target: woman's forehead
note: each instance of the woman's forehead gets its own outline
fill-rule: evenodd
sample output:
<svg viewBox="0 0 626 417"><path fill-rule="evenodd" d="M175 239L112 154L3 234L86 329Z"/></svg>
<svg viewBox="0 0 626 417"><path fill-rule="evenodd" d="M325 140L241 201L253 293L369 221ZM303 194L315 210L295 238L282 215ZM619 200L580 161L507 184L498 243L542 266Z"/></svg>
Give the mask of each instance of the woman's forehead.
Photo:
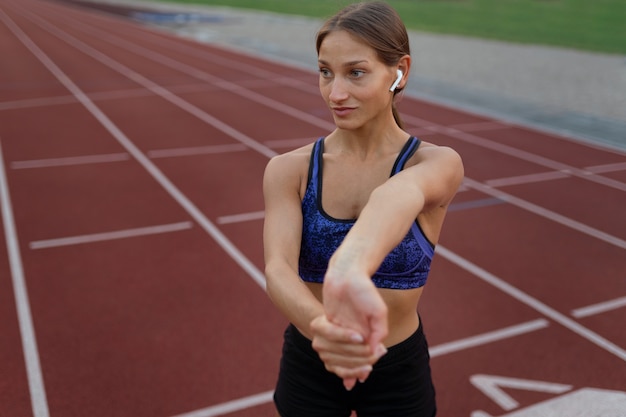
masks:
<svg viewBox="0 0 626 417"><path fill-rule="evenodd" d="M377 60L376 52L373 48L356 36L344 30L329 32L322 42L320 46L318 57L320 61L330 62L330 61L342 63L352 62Z"/></svg>

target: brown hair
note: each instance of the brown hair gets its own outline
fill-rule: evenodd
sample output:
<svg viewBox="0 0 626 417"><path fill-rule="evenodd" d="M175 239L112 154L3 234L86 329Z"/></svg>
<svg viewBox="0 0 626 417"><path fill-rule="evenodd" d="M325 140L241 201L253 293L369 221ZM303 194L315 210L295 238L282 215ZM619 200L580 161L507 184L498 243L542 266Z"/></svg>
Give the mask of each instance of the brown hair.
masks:
<svg viewBox="0 0 626 417"><path fill-rule="evenodd" d="M387 3L379 1L355 3L347 6L326 21L317 34L316 47L318 54L323 41L328 34L334 31L344 30L360 39L374 49L382 62L390 67L396 65L403 56L410 55L409 39L405 26L397 12ZM392 110L395 121L402 128L403 124L396 109L395 103L392 103ZM394 95L403 89L399 88L394 91Z"/></svg>

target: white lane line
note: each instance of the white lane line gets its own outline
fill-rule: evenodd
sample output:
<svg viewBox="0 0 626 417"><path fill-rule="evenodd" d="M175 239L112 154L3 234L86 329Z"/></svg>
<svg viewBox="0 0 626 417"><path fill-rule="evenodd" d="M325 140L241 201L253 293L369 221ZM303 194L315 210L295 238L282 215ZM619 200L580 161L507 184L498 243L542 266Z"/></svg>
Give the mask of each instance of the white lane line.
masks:
<svg viewBox="0 0 626 417"><path fill-rule="evenodd" d="M182 414L179 414L173 417L215 417L220 416L271 402L273 398L274 391L272 390L227 402L213 406Z"/></svg>
<svg viewBox="0 0 626 417"><path fill-rule="evenodd" d="M97 242L143 236L168 233L190 229L194 225L190 222L181 222L177 223L137 228L83 235L50 239L30 242L29 247L33 250L90 243Z"/></svg>
<svg viewBox="0 0 626 417"><path fill-rule="evenodd" d="M264 219L264 211L257 211L255 212L242 213L233 215L222 216L217 219L217 224L226 224L242 222L257 220Z"/></svg>
<svg viewBox="0 0 626 417"><path fill-rule="evenodd" d="M620 163L607 164L591 166L584 168L587 171L595 173L601 173L614 172L619 171L626 170L626 162L618 162Z"/></svg>
<svg viewBox="0 0 626 417"><path fill-rule="evenodd" d="M584 307L579 308L571 311L571 315L577 318L581 318L617 309L624 307L626 307L626 296L618 298L599 303Z"/></svg>
<svg viewBox="0 0 626 417"><path fill-rule="evenodd" d="M557 223L595 238L606 242L619 248L626 249L626 241L617 237L604 232L545 208L522 199L466 177L463 181L464 184L474 189L497 198L528 211Z"/></svg>
<svg viewBox="0 0 626 417"><path fill-rule="evenodd" d="M493 286L517 300L532 308L550 319L558 323L587 340L595 344L604 350L616 356L626 362L626 351L615 344L583 326L552 308L501 279L442 246L438 245L436 252L437 253L451 262Z"/></svg>
<svg viewBox="0 0 626 417"><path fill-rule="evenodd" d="M205 154L226 153L250 150L248 147L240 143L234 143L236 144L213 145L194 147L175 148L167 149L151 150L147 152L148 157L153 159L174 157L189 156Z"/></svg>
<svg viewBox="0 0 626 417"><path fill-rule="evenodd" d="M56 105L63 105L76 103L75 97L69 96L59 96L57 97L46 97L31 99L26 99L11 101L4 102L0 102L0 111L9 110L24 109L38 107L42 107Z"/></svg>
<svg viewBox="0 0 626 417"><path fill-rule="evenodd" d="M524 175L494 179L485 181L485 184L492 187L499 187L531 183L547 181L571 177L568 173L557 171L546 172Z"/></svg>
<svg viewBox="0 0 626 417"><path fill-rule="evenodd" d="M77 99L101 124L118 142L170 195L223 249L261 288L265 290L265 277L261 272L193 203L190 199L181 192L154 164L102 111L99 107L95 105L83 91L7 16L6 20L11 29L20 40L40 61ZM261 145L253 148L260 151ZM43 25L50 26L45 21ZM137 74L142 79L144 78Z"/></svg>
<svg viewBox="0 0 626 417"><path fill-rule="evenodd" d="M130 156L126 153L114 153L110 154L90 155L68 157L43 159L35 160L15 161L10 164L11 169L27 169L53 167L91 164L102 163L107 163L130 160Z"/></svg>
<svg viewBox="0 0 626 417"><path fill-rule="evenodd" d="M39 107L45 107L72 104L77 104L76 98L70 95L64 96L55 96L0 102L0 111L22 109L27 109ZM89 96L93 101L100 101L115 100L151 96L153 93L143 88L129 88L120 90L96 92L90 93ZM170 91L177 93L193 93L215 91L220 87L205 84L207 83L198 82L193 84L179 85L170 87Z"/></svg>
<svg viewBox="0 0 626 417"><path fill-rule="evenodd" d="M483 345L534 331L547 327L550 323L544 319L535 320L494 331L489 332L459 340L438 345L429 349L430 356L435 357Z"/></svg>
<svg viewBox="0 0 626 417"><path fill-rule="evenodd" d="M49 411L34 328L32 318L19 246L18 236L16 231L4 163L4 159L0 142L0 201L9 261L20 332L30 394L32 411L35 417L49 417ZM0 19L4 20L4 12L0 9Z"/></svg>
<svg viewBox="0 0 626 417"><path fill-rule="evenodd" d="M130 160L130 155L127 153L115 153L111 154L89 155L69 157L18 161L11 162L10 167L13 169L30 169L80 165L102 163L107 163ZM218 145L195 147L152 150L147 152L148 156L153 159L208 154L237 152L249 150L248 146L239 143L234 144Z"/></svg>
<svg viewBox="0 0 626 417"><path fill-rule="evenodd" d="M511 125L505 122L499 121L489 121L485 122L477 122L458 124L449 126L449 127L457 130L466 132L483 131L495 130L506 129L511 128Z"/></svg>

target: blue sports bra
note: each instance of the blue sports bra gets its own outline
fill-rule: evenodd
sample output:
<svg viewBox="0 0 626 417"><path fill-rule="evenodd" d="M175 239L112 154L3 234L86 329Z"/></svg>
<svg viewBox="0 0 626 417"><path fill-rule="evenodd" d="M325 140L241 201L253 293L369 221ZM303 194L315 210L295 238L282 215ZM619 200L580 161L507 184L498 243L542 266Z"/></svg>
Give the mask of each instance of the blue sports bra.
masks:
<svg viewBox="0 0 626 417"><path fill-rule="evenodd" d="M322 283L330 259L357 219L345 220L332 218L323 210L321 202L323 157L324 138L319 138L315 143L311 155L306 192L302 201L303 225L301 247L299 259L299 273L302 280L307 282ZM425 285L434 253L434 247L425 236L416 220L404 239L388 255L372 278L373 282L378 288L401 289L419 288ZM406 162L414 153L420 145L420 139L411 137L400 152L395 162L390 177L402 170Z"/></svg>

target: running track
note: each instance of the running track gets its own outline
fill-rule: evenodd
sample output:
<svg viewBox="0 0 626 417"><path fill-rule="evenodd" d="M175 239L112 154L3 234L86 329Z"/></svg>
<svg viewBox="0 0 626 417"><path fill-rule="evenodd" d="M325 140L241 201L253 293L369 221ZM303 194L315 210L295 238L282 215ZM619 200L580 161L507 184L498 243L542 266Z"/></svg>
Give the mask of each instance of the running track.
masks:
<svg viewBox="0 0 626 417"><path fill-rule="evenodd" d="M0 0L0 193L4 239L0 242L0 416L164 416L273 416L271 400L285 321L276 311L263 292L261 177L268 158L308 142L332 129L332 123L316 88L316 73L182 39L119 18L57 2L30 0ZM529 416L525 411L566 397L582 399L581 393L608 393L618 400L616 416L626 416L626 219L626 154L406 97L399 106L411 131L425 140L454 147L464 158L467 178L452 207L420 309L429 341L441 416ZM591 395L580 407L602 414L600 397Z"/></svg>

